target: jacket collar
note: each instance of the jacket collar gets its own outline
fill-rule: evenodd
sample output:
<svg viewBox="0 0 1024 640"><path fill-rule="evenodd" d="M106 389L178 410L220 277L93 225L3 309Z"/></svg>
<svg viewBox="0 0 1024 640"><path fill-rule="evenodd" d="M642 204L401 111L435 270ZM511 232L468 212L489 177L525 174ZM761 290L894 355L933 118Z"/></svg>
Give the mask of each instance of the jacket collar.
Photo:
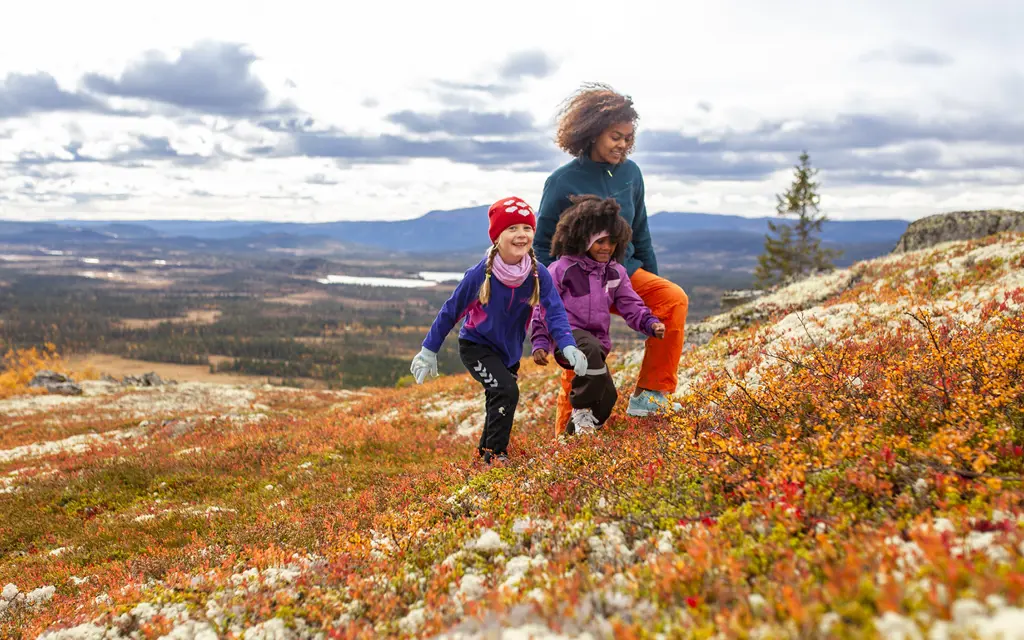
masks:
<svg viewBox="0 0 1024 640"><path fill-rule="evenodd" d="M606 272L612 263L612 261L605 263L599 262L595 260L588 255L577 256L573 255L564 256L566 260L573 264L580 266L585 271L589 273L596 271L600 273Z"/></svg>
<svg viewBox="0 0 1024 640"><path fill-rule="evenodd" d="M621 165L621 164L614 164L603 162L599 162L591 159L589 153L586 152L577 157L577 161L580 166L588 170L600 173L606 173L610 176L614 174Z"/></svg>

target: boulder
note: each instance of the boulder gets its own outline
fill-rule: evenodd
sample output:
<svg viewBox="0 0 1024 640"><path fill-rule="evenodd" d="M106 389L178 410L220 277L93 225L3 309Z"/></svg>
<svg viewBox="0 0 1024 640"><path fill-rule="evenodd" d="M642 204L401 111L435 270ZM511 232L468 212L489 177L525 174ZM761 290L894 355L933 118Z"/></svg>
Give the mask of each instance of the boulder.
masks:
<svg viewBox="0 0 1024 640"><path fill-rule="evenodd" d="M135 376L127 375L122 378L121 384L124 386L151 387L158 386L166 384L159 375L154 372L149 372L139 376Z"/></svg>
<svg viewBox="0 0 1024 640"><path fill-rule="evenodd" d="M83 392L82 388L69 377L63 374L48 370L41 370L36 373L28 385L31 388L43 388L49 393L64 395L81 395Z"/></svg>
<svg viewBox="0 0 1024 640"><path fill-rule="evenodd" d="M914 221L909 225L892 252L901 253L923 249L946 242L974 239L1007 231L1024 232L1024 212L1009 210L983 210L954 212L934 215Z"/></svg>
<svg viewBox="0 0 1024 640"><path fill-rule="evenodd" d="M724 292L720 298L720 303L723 311L727 311L731 309L754 300L766 294L766 290L759 290L754 289L750 290L729 290Z"/></svg>

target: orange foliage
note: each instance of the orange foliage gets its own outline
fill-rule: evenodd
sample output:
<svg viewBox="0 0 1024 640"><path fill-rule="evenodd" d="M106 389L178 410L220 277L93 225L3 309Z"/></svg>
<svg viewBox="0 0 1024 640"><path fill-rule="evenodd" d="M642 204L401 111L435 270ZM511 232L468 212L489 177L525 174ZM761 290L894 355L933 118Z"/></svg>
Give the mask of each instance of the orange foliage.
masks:
<svg viewBox="0 0 1024 640"><path fill-rule="evenodd" d="M48 343L41 349L34 348L24 349L9 349L5 354L0 365L0 398L5 398L14 395L29 392L28 384L39 370L48 370L61 371L63 367L62 361L56 350L55 345Z"/></svg>
<svg viewBox="0 0 1024 640"><path fill-rule="evenodd" d="M1024 605L1024 289L981 290L1001 278L1014 283L1020 258L983 258L958 271L947 264L995 240L959 244L943 255L916 254L862 265L851 285L822 303L784 304L759 324L723 333L683 357L680 413L640 421L624 417L625 391L610 422L594 437L551 442L558 372L526 364L520 375L521 396L507 468L488 468L472 462L475 442L454 434L483 411L478 385L462 373L410 388L341 395L263 391L255 399L270 415L251 424L209 419L189 429L149 428L144 439L106 440L85 452L55 454L18 471L17 482L34 473L43 477L26 490L0 496L0 576L27 590L51 583L58 588L51 604L15 611L27 635L88 622L168 633L158 617L147 628L130 613L139 602L192 605L188 617L232 638L276 615L288 626L340 638L428 636L458 627L485 635L489 624L537 625L559 632L606 637L874 637L884 616L895 616L922 637L966 611ZM25 429L53 429L25 418Z"/></svg>

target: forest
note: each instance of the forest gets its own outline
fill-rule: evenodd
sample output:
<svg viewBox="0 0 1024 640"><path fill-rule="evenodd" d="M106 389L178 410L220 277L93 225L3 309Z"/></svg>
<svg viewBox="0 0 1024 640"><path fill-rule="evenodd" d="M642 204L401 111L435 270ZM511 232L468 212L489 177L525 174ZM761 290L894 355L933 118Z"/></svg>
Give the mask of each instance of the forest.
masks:
<svg viewBox="0 0 1024 640"><path fill-rule="evenodd" d="M143 361L208 366L210 371L252 375L274 384L348 389L408 383L408 362L418 349L427 329L455 285L450 283L416 290L318 283L307 262L290 265L266 260L225 266L194 255L191 262L165 273L174 280L171 286L153 288L130 286L74 274L0 265L0 343L5 348L28 348L53 343L62 354L105 353ZM749 274L742 271L677 271L664 274L686 288L691 300L689 317L691 322L717 311L723 290L749 285ZM453 332L439 356L439 372L450 373L462 371ZM617 318L612 329L617 348L629 348L641 340ZM207 321L189 321L189 314L207 313Z"/></svg>

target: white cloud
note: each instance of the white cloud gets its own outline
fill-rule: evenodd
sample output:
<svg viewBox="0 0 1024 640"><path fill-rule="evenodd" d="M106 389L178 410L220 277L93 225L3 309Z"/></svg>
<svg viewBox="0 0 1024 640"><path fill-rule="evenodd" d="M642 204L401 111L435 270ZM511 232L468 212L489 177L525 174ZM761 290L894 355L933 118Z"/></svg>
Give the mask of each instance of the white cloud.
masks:
<svg viewBox="0 0 1024 640"><path fill-rule="evenodd" d="M796 153L748 148L714 150L706 142L763 139L766 123L781 133L844 121L843 140L830 132L809 152L822 163L823 208L834 217L915 217L953 208L1024 207L1024 160L1019 141L1000 141L1001 128L1024 130L1017 106L1024 92L1024 46L1014 26L1024 23L1024 7L997 1L839 2L727 0L716 2L559 2L524 0L505 12L489 12L476 2L406 3L288 3L184 0L161 7L136 2L101 0L90 3L20 3L5 10L5 23L21 25L0 37L0 83L11 72L36 78L32 102L22 81L16 98L36 111L0 121L0 217L257 218L308 220L412 217L431 210L483 204L513 192L537 204L546 172L502 169L545 148L555 162L568 158L553 149L553 117L560 102L583 81L605 81L636 99L642 132L673 131L699 142L691 157L645 162L649 211L682 210L771 215L775 193L785 188ZM437 118L466 111L530 115L538 129L532 134L509 133L513 146L470 149L468 137L453 146L424 126L411 135L390 115L405 111ZM233 77L189 87L187 72L166 75L182 88L123 74L157 51L165 62L145 68L157 74L203 42L243 46L256 57L248 68L259 85ZM356 144L346 138L331 147L348 159L298 157L287 130L273 130L261 116L231 116L231 87L248 105L295 105L293 126L370 139ZM939 140L919 127L909 140L868 140L884 127L906 127L908 123L953 123L950 139ZM61 104L79 104L84 111L38 112L39 104L56 104L52 88L38 72L53 78ZM191 68L215 73L218 56L234 50L212 47ZM390 135L389 157L409 150L421 159L370 158L381 150L379 135ZM101 98L107 109L142 112L134 116L90 112L96 103L67 96ZM499 163L481 167L444 159L494 157ZM857 129L851 115L875 115L878 127ZM102 93L84 91L83 77L106 77L89 85ZM970 125L976 136L959 140L956 132Z"/></svg>

